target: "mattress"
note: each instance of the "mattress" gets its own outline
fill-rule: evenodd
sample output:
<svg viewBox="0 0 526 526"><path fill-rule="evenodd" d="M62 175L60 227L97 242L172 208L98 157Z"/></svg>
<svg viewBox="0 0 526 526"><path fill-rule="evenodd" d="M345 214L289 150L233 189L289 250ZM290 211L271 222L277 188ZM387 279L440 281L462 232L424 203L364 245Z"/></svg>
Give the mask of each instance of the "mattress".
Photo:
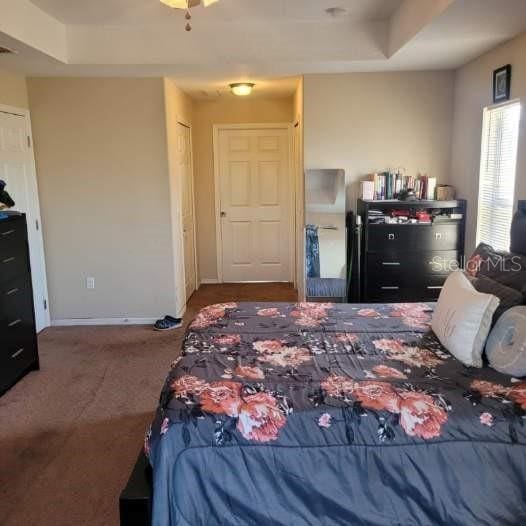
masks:
<svg viewBox="0 0 526 526"><path fill-rule="evenodd" d="M526 382L502 375L488 368L467 369L441 346L429 328L433 304L362 305L319 303L278 304L224 303L202 309L187 331L182 356L175 360L164 384L154 422L146 435L145 449L153 469L154 494L153 525L405 525L526 525Z"/></svg>

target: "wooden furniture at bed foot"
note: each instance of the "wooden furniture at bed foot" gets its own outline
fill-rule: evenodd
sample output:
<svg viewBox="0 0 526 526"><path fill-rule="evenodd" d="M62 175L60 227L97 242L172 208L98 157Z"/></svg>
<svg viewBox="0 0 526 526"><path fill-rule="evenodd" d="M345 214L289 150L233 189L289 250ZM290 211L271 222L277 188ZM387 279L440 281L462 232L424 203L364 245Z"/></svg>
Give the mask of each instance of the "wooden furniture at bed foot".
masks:
<svg viewBox="0 0 526 526"><path fill-rule="evenodd" d="M38 354L30 267L27 234L26 218L24 214L8 213L8 217L0 221L0 396L29 371L39 368Z"/></svg>

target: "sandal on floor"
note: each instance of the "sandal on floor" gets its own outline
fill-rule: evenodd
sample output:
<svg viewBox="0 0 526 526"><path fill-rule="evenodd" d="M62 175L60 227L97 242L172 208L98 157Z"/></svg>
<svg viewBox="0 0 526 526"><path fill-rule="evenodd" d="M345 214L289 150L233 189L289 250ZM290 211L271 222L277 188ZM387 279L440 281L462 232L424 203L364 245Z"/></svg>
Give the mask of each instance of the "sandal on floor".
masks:
<svg viewBox="0 0 526 526"><path fill-rule="evenodd" d="M182 326L182 318L177 318L167 315L164 319L160 319L155 322L154 326L154 330L161 331L166 331L176 329Z"/></svg>

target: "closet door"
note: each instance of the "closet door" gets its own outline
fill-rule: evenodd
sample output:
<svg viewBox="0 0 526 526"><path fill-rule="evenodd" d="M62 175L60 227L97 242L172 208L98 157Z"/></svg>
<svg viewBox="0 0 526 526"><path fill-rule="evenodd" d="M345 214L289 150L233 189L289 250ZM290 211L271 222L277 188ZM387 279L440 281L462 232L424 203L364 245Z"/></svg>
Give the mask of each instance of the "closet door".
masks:
<svg viewBox="0 0 526 526"><path fill-rule="evenodd" d="M41 224L37 182L29 121L26 111L21 110L19 115L15 109L0 108L0 179L7 183L7 189L16 204L13 210L25 213L27 218L27 226L36 322L37 332L50 325L50 319L47 301L48 294L47 287L43 240L41 229ZM1 234L3 241L15 235L10 229L5 229Z"/></svg>
<svg viewBox="0 0 526 526"><path fill-rule="evenodd" d="M193 180L191 145L191 129L180 123L178 125L178 139L179 171L181 178L181 218L183 233L184 261L185 286L186 298L187 301L196 289L195 219L194 203Z"/></svg>

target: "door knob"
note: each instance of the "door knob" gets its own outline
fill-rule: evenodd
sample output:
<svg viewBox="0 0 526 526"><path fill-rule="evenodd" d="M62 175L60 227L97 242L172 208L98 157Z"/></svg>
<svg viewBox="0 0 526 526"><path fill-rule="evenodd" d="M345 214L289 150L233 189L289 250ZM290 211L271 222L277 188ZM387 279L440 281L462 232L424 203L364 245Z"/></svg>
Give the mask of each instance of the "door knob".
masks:
<svg viewBox="0 0 526 526"><path fill-rule="evenodd" d="M220 216L222 217L226 217L227 214L225 213L227 212L221 211Z"/></svg>

